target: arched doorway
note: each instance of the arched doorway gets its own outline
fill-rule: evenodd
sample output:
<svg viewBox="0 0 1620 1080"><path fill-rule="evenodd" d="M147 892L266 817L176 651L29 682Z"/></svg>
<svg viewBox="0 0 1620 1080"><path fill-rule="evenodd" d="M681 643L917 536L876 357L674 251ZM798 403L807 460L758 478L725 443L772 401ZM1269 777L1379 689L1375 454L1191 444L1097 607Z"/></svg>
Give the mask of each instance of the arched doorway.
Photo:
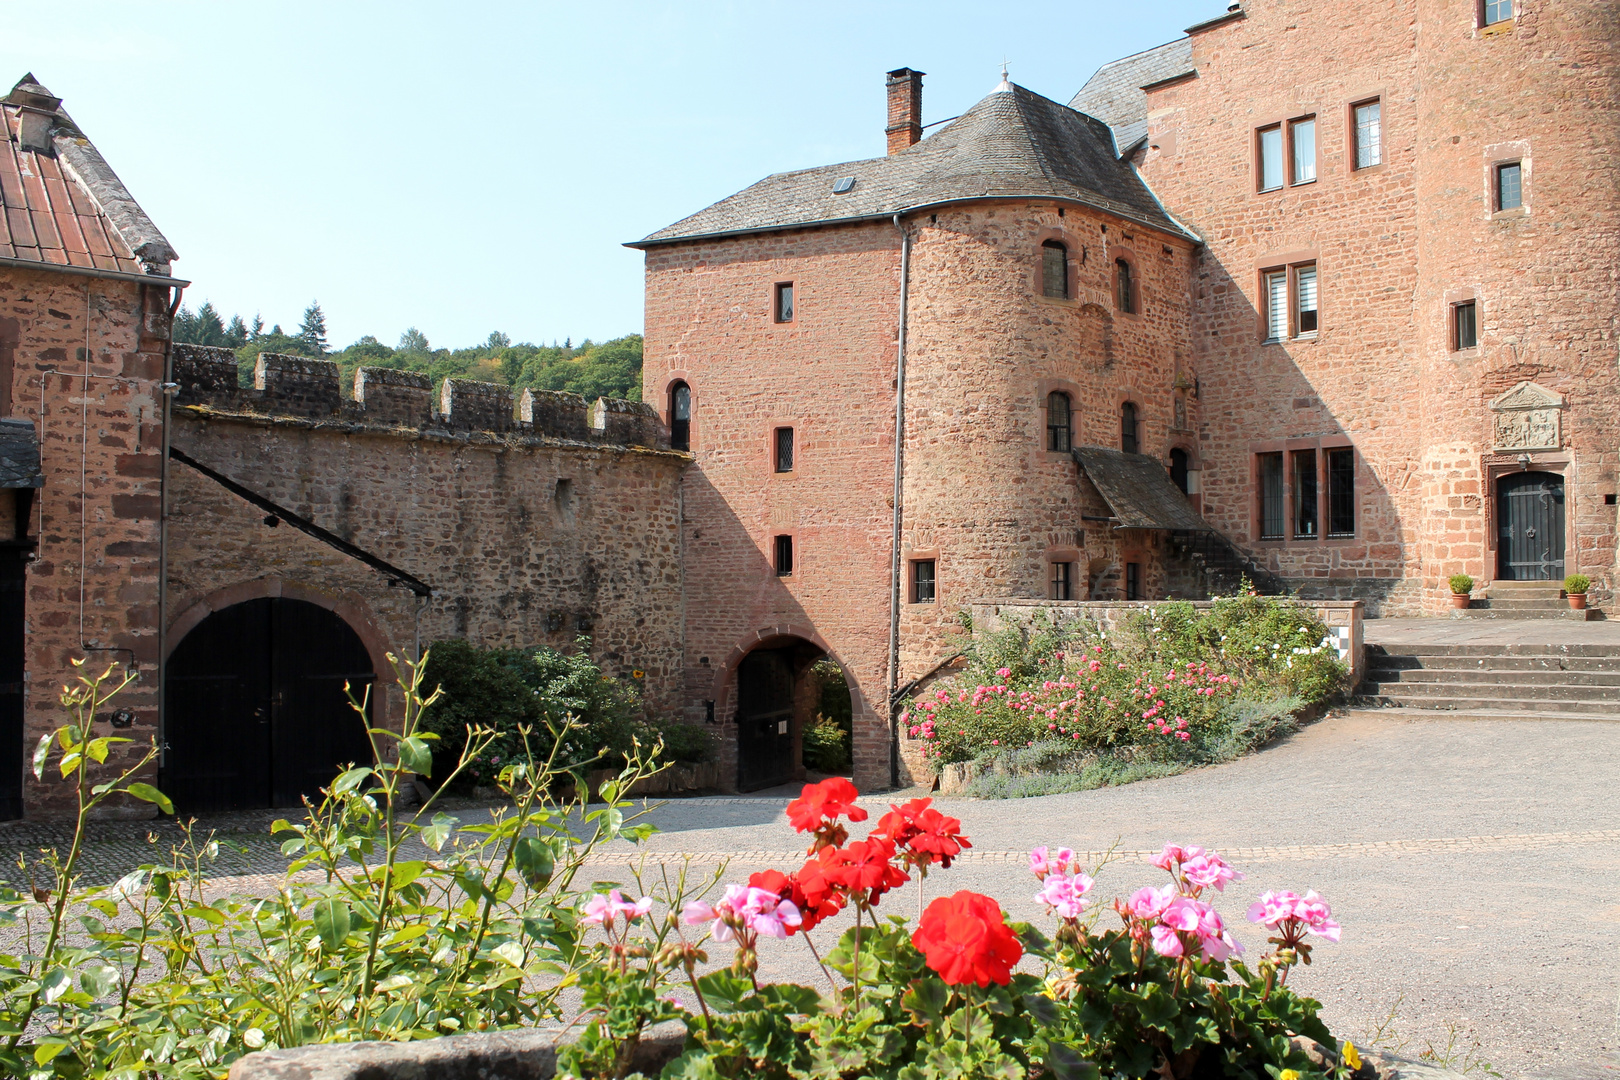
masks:
<svg viewBox="0 0 1620 1080"><path fill-rule="evenodd" d="M1561 580L1565 575L1565 509L1563 476L1553 473L1525 471L1505 474L1497 480L1498 563L1497 578L1503 580Z"/></svg>
<svg viewBox="0 0 1620 1080"><path fill-rule="evenodd" d="M370 656L361 639L342 618L315 603L282 597L267 597L243 602L206 616L175 648L166 667L164 789L182 810L195 811L298 806L303 795L314 797L347 763L371 761L371 751L362 720L349 705L343 687L349 681L358 697L376 679Z"/></svg>
<svg viewBox="0 0 1620 1080"><path fill-rule="evenodd" d="M794 731L796 669L796 647L756 649L744 657L738 667L738 790L745 791L774 786L792 781L795 772Z"/></svg>

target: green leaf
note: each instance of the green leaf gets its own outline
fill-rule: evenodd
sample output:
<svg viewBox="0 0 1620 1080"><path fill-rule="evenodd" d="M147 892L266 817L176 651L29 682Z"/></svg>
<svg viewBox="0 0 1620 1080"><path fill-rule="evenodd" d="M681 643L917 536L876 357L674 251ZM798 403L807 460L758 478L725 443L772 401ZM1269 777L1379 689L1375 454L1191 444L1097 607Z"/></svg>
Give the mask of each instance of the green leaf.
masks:
<svg viewBox="0 0 1620 1080"><path fill-rule="evenodd" d="M1149 1026L1168 1031L1167 1025L1181 1011L1178 1001L1157 982L1151 982L1144 986L1140 995L1138 1007L1143 1022Z"/></svg>
<svg viewBox="0 0 1620 1080"><path fill-rule="evenodd" d="M1045 1061L1046 1068L1056 1080L1098 1080L1101 1070L1093 1063L1083 1059L1078 1051L1067 1044L1052 1043Z"/></svg>
<svg viewBox="0 0 1620 1080"><path fill-rule="evenodd" d="M416 735L402 740L399 744L399 759L402 766L412 772L422 776L431 776L432 766L432 753L426 742Z"/></svg>
<svg viewBox="0 0 1620 1080"><path fill-rule="evenodd" d="M63 754L60 760L59 765L62 778L66 779L76 772L83 760L81 752L71 751Z"/></svg>
<svg viewBox="0 0 1620 1080"><path fill-rule="evenodd" d="M726 1012L734 1011L742 1001L750 995L753 989L752 984L748 979L736 976L723 970L710 973L700 977L697 981L698 986L710 1007Z"/></svg>
<svg viewBox="0 0 1620 1080"><path fill-rule="evenodd" d="M931 1021L936 1024L940 1022L949 999L949 992L944 983L938 978L926 977L912 983L901 999L901 1007L920 1019Z"/></svg>
<svg viewBox="0 0 1620 1080"><path fill-rule="evenodd" d="M492 950L493 955L516 968L522 968L524 961L524 950L521 944L515 941L508 941Z"/></svg>
<svg viewBox="0 0 1620 1080"><path fill-rule="evenodd" d="M52 1003L71 987L71 977L68 971L62 968L55 968L40 983L43 999L47 1003Z"/></svg>
<svg viewBox="0 0 1620 1080"><path fill-rule="evenodd" d="M36 1045L33 1056L35 1063L42 1066L48 1063L67 1049L69 1044L65 1041L46 1040Z"/></svg>
<svg viewBox="0 0 1620 1080"><path fill-rule="evenodd" d="M132 741L127 738L109 736L90 741L85 751L88 756L98 763L105 763L108 755L110 745L114 743L124 743Z"/></svg>
<svg viewBox="0 0 1620 1080"><path fill-rule="evenodd" d="M103 964L95 967L88 968L80 972L80 984L82 989L93 998L101 998L107 996L120 985L119 972L109 965Z"/></svg>
<svg viewBox="0 0 1620 1080"><path fill-rule="evenodd" d="M335 951L340 947L350 932L351 920L349 907L337 898L328 897L317 900L313 908L312 919L315 929L323 944L330 951Z"/></svg>
<svg viewBox="0 0 1620 1080"><path fill-rule="evenodd" d="M52 734L45 734L39 741L32 757L32 763L33 773L36 779L42 779L43 770L49 755L52 738Z"/></svg>
<svg viewBox="0 0 1620 1080"><path fill-rule="evenodd" d="M1058 1004L1053 998L1043 994L1025 994L1023 1000L1026 1010L1037 1022L1043 1025L1051 1025L1058 1022L1060 1015Z"/></svg>
<svg viewBox="0 0 1620 1080"><path fill-rule="evenodd" d="M442 812L434 814L431 825L421 828L420 837L423 844L436 852L440 851L459 822L457 818Z"/></svg>
<svg viewBox="0 0 1620 1080"><path fill-rule="evenodd" d="M362 782L373 774L373 770L369 767L358 767L346 771L334 781L331 792L334 797L344 795L357 789Z"/></svg>
<svg viewBox="0 0 1620 1080"><path fill-rule="evenodd" d="M550 880L554 871L554 854L549 845L535 837L522 837L515 843L514 854L517 869L531 888L543 888Z"/></svg>
<svg viewBox="0 0 1620 1080"><path fill-rule="evenodd" d="M126 790L133 797L146 802L156 804L165 814L174 815L174 809L171 799L153 786L143 782L138 782L129 784Z"/></svg>

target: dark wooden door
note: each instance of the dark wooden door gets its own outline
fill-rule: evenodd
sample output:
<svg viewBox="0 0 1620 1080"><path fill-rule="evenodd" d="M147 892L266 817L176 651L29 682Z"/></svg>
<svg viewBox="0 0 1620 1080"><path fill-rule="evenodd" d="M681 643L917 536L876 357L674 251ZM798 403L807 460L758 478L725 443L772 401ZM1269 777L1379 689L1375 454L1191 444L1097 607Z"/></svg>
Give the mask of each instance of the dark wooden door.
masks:
<svg viewBox="0 0 1620 1080"><path fill-rule="evenodd" d="M317 605L298 600L267 598L242 603L211 615L189 633L171 655L166 674L166 760L163 784L178 807L188 811L298 806L303 795L318 799L320 790L348 763L371 761L362 721L349 705L342 686L347 679L359 695L375 678L364 644L342 619Z"/></svg>
<svg viewBox="0 0 1620 1080"><path fill-rule="evenodd" d="M738 714L739 790L746 791L783 784L793 778L793 754L794 674L790 650L756 650L744 658L738 669Z"/></svg>
<svg viewBox="0 0 1620 1080"><path fill-rule="evenodd" d="M1563 478L1555 473L1520 472L1503 475L1497 482L1498 549L1499 555L1498 577L1507 580L1560 580L1564 577L1565 541L1565 511Z"/></svg>
<svg viewBox="0 0 1620 1080"><path fill-rule="evenodd" d="M26 756L24 722L25 616L27 551L19 547L0 548L0 819L13 819L22 817L22 789L24 762Z"/></svg>

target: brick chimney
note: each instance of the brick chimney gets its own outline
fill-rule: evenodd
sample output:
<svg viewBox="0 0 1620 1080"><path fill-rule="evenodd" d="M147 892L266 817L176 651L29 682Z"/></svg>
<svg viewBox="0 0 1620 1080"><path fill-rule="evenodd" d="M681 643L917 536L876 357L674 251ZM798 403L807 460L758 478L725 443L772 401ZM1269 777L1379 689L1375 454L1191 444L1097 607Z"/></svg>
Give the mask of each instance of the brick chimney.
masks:
<svg viewBox="0 0 1620 1080"><path fill-rule="evenodd" d="M899 153L918 142L921 137L922 78L925 73L907 68L900 68L887 73L886 81L887 95L887 153L891 155Z"/></svg>

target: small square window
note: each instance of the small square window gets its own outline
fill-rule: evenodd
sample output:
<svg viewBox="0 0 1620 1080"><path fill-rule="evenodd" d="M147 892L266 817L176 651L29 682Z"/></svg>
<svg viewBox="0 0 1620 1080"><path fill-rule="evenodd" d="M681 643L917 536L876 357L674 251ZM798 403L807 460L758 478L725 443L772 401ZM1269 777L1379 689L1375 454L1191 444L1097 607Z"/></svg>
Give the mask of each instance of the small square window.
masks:
<svg viewBox="0 0 1620 1080"><path fill-rule="evenodd" d="M794 321L795 310L794 299L794 284L790 282L776 283L774 296L773 313L774 321L778 323L790 323Z"/></svg>
<svg viewBox="0 0 1620 1080"><path fill-rule="evenodd" d="M1455 350L1474 349L1478 344L1477 321L1477 301L1471 300L1453 306L1453 337Z"/></svg>
<svg viewBox="0 0 1620 1080"><path fill-rule="evenodd" d="M1073 564L1069 562L1055 562L1051 564L1050 587L1050 599L1065 601L1072 600L1072 572Z"/></svg>
<svg viewBox="0 0 1620 1080"><path fill-rule="evenodd" d="M1316 148L1315 117L1293 121L1290 125L1290 137L1292 156L1292 184L1299 185L1316 180Z"/></svg>
<svg viewBox="0 0 1620 1080"><path fill-rule="evenodd" d="M1513 19L1514 12L1513 0L1485 0L1483 15L1484 25L1491 25Z"/></svg>
<svg viewBox="0 0 1620 1080"><path fill-rule="evenodd" d="M775 571L777 576L791 576L794 570L794 544L792 535L780 535L775 538L774 548L775 552Z"/></svg>
<svg viewBox="0 0 1620 1080"><path fill-rule="evenodd" d="M1354 125L1355 169L1365 168L1382 163L1381 112L1381 103L1376 100L1354 106Z"/></svg>
<svg viewBox="0 0 1620 1080"><path fill-rule="evenodd" d="M794 429L790 427L784 427L775 429L775 473L790 473L794 471L795 464L794 445Z"/></svg>
<svg viewBox="0 0 1620 1080"><path fill-rule="evenodd" d="M936 561L931 560L914 560L911 564L911 603L933 603L936 598Z"/></svg>
<svg viewBox="0 0 1620 1080"><path fill-rule="evenodd" d="M1501 211L1517 209L1522 206L1522 176L1521 163L1514 162L1496 166L1495 174L1495 192L1496 210Z"/></svg>

